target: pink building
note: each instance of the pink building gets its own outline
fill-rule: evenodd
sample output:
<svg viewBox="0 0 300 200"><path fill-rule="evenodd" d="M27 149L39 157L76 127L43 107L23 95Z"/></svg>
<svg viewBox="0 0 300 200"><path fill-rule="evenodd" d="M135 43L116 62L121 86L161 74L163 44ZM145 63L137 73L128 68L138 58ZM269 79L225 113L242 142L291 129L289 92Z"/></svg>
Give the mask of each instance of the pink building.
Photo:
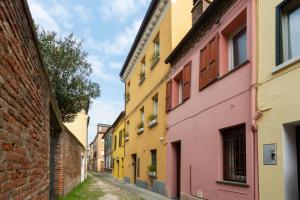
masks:
<svg viewBox="0 0 300 200"><path fill-rule="evenodd" d="M256 105L255 98L256 93L255 32L255 0L215 0L207 7L207 0L194 0L193 17L193 27L182 40L166 60L172 67L167 85L167 191L167 195L172 198L191 199L200 199L196 197L212 200L251 200L258 199L257 169L257 130L255 122Z"/></svg>

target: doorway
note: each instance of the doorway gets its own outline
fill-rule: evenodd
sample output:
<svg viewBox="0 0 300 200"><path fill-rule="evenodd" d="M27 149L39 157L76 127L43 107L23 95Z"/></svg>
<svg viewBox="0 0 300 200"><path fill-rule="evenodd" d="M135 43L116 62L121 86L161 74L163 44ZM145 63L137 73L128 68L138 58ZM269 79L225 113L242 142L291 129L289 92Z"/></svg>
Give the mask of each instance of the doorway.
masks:
<svg viewBox="0 0 300 200"><path fill-rule="evenodd" d="M136 183L137 173L136 175L137 171L137 155L136 154L132 154L132 162L133 176L133 183L136 184Z"/></svg>
<svg viewBox="0 0 300 200"><path fill-rule="evenodd" d="M297 177L298 183L298 199L300 199L300 126L297 126L296 129L296 140L297 156L297 167L298 179Z"/></svg>
<svg viewBox="0 0 300 200"><path fill-rule="evenodd" d="M292 200L299 200L300 198L300 193L299 195L300 187L300 153L300 126L290 125L285 125L284 128L283 147L284 175L285 198L285 199Z"/></svg>
<svg viewBox="0 0 300 200"><path fill-rule="evenodd" d="M120 172L119 174L120 170L119 168L120 168L119 160L117 160L117 176L119 180L120 178Z"/></svg>
<svg viewBox="0 0 300 200"><path fill-rule="evenodd" d="M181 187L181 142L179 141L180 142L176 142L172 143L173 148L174 152L175 168L175 174L176 178L175 181L175 185L176 193L175 191L176 197L175 195L176 199L180 199Z"/></svg>

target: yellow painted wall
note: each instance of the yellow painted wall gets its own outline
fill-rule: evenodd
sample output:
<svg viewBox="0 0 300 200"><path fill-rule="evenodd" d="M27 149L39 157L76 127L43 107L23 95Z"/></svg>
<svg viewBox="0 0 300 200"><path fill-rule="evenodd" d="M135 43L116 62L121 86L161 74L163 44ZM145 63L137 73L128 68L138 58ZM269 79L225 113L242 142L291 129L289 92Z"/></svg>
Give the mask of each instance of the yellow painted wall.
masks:
<svg viewBox="0 0 300 200"><path fill-rule="evenodd" d="M74 135L82 144L85 148L87 148L87 144L88 124L88 116L85 111L82 111L76 116L74 121L70 123L65 123L65 125Z"/></svg>
<svg viewBox="0 0 300 200"><path fill-rule="evenodd" d="M270 1L260 0L258 3L258 49L258 68L259 66L258 81L260 84L258 90L258 108L264 112L258 123L259 130L258 135L259 145L259 191L261 200L281 200L285 199L284 182L284 163L283 138L285 134L283 125L287 123L295 122L300 120L300 92L299 88L300 84L300 61L297 62L288 66L282 70L272 74L272 69L276 66L275 59L275 7L283 1L281 0L274 0ZM275 143L277 144L277 165L263 165L263 145Z"/></svg>
<svg viewBox="0 0 300 200"><path fill-rule="evenodd" d="M112 175L116 178L120 180L123 180L124 176L124 139L125 127L125 123L124 118L119 121L119 123L114 127L113 132L113 138L112 153L112 157L114 162L113 166L113 170ZM122 143L120 147L119 145L119 136L120 131L122 134ZM115 145L116 142L116 149L114 149ZM116 136L116 141L115 139Z"/></svg>
<svg viewBox="0 0 300 200"><path fill-rule="evenodd" d="M184 15L191 15L192 1L189 1L189 7L185 5L187 1L183 0L178 0L176 1L169 1L168 6L159 23L154 29L145 47L137 61L132 71L126 81L126 92L130 92L130 99L126 106L126 122L129 120L129 128L126 123L126 132L129 133L129 140L125 142L125 161L124 170L125 176L130 177L131 184L133 181L133 177L132 154L136 154L140 159L140 175L137 179L145 181L150 185L150 179L148 175L148 167L151 163L151 150L156 149L157 153L157 180L164 182L166 178L166 114L165 110L166 88L166 83L165 78L170 66L165 64L164 61L178 42L180 37L191 27L191 17L182 17L179 23L172 22L172 18L176 19ZM150 66L150 59L154 49L154 45L153 40L159 32L160 40L160 61L152 70ZM158 123L155 127L151 128L148 127L148 116L153 114L153 103L152 98L156 95L158 95L158 114L157 119ZM145 55L146 57L146 68L145 72L146 80L139 86L140 79L139 75L141 68L141 61ZM145 119L144 126L144 132L141 134L137 134L137 124L141 121L140 110L144 106ZM172 15L172 8L177 12ZM130 87L128 87L128 83L130 80ZM185 6L179 9L180 6Z"/></svg>

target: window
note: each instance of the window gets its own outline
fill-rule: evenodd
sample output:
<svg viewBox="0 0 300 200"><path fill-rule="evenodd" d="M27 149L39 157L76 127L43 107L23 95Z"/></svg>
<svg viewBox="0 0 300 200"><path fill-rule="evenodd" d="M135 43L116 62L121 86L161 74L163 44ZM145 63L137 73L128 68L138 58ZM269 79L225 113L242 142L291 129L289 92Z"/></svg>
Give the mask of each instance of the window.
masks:
<svg viewBox="0 0 300 200"><path fill-rule="evenodd" d="M140 75L140 80L141 82L139 83L143 83L142 82L145 78L145 74L146 60L145 55L141 61L141 67L139 77Z"/></svg>
<svg viewBox="0 0 300 200"><path fill-rule="evenodd" d="M153 53L150 60L151 62L151 69L153 69L155 65L159 62L160 54L160 45L159 32L155 37L153 41L154 49Z"/></svg>
<svg viewBox="0 0 300 200"><path fill-rule="evenodd" d="M175 83L175 87L176 89L174 95L177 95L173 97L175 97L176 105L181 104L183 101L183 72L181 71L174 79Z"/></svg>
<svg viewBox="0 0 300 200"><path fill-rule="evenodd" d="M159 35L158 33L153 42L154 44L154 53L158 55L160 55L160 42Z"/></svg>
<svg viewBox="0 0 300 200"><path fill-rule="evenodd" d="M229 52L229 66L230 70L234 69L234 68L239 66L245 62L247 61L247 45L246 28L244 28L236 34L231 38L229 40L229 48L230 48L228 52Z"/></svg>
<svg viewBox="0 0 300 200"><path fill-rule="evenodd" d="M245 128L245 124L234 127L221 130L223 142L223 179L227 181L246 182L246 147Z"/></svg>
<svg viewBox="0 0 300 200"><path fill-rule="evenodd" d="M144 123L144 108L143 106L140 110L141 120L142 123Z"/></svg>
<svg viewBox="0 0 300 200"><path fill-rule="evenodd" d="M117 135L115 135L114 140L114 150L116 150L117 144Z"/></svg>
<svg viewBox="0 0 300 200"><path fill-rule="evenodd" d="M169 112L171 110L172 106L172 80L170 80L167 82L166 89L166 111Z"/></svg>
<svg viewBox="0 0 300 200"><path fill-rule="evenodd" d="M156 170L157 168L157 154L156 150L152 150L150 151L151 153L151 165L155 167Z"/></svg>
<svg viewBox="0 0 300 200"><path fill-rule="evenodd" d="M280 64L290 59L300 56L300 40L299 36L300 32L300 28L299 24L300 18L300 2L297 0L288 0L290 1L285 0L284 2L277 7L277 30L276 32L277 36L276 40L277 46L277 64Z"/></svg>
<svg viewBox="0 0 300 200"><path fill-rule="evenodd" d="M119 134L119 147L123 146L122 145L122 140L123 136L122 138L123 132L124 131L120 131Z"/></svg>
<svg viewBox="0 0 300 200"><path fill-rule="evenodd" d="M153 102L153 115L157 116L158 112L158 95L157 94L152 98Z"/></svg>

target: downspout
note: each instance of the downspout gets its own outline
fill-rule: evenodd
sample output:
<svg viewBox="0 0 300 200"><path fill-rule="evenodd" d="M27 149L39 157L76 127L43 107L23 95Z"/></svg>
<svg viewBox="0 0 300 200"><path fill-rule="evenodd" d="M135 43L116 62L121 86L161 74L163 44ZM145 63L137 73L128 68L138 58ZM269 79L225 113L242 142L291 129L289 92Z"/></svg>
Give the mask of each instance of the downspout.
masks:
<svg viewBox="0 0 300 200"><path fill-rule="evenodd" d="M258 111L257 98L257 89L258 85L257 83L258 71L257 60L258 56L257 55L258 51L257 46L258 48L257 35L256 23L257 21L256 14L256 1L251 1L250 6L251 4L251 13L247 15L251 21L250 20L251 31L251 35L252 41L250 41L252 45L251 48L251 58L252 63L251 68L251 125L253 136L253 156L254 160L253 165L253 174L254 200L258 200L259 198L259 192L258 183L259 185L258 169L259 165L258 164L258 127L257 122L260 117L261 117L261 113Z"/></svg>

